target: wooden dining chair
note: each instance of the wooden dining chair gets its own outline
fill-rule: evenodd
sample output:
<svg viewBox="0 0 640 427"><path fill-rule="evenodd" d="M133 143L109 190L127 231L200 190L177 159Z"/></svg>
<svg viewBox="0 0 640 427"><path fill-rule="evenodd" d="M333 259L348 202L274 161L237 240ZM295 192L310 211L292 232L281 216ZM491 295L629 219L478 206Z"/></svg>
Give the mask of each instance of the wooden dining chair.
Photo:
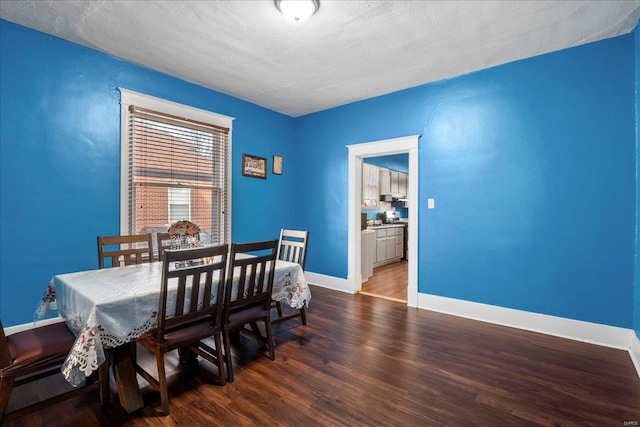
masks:
<svg viewBox="0 0 640 427"><path fill-rule="evenodd" d="M274 361L275 357L270 318L271 295L272 295L278 239L265 241L245 243L236 243L231 245L227 283L225 289L225 307L223 327L225 358L227 370L227 378L228 382L233 382L233 372L230 342L231 333L241 332L254 338L269 350L269 358ZM256 322L263 322L266 330L263 336ZM245 325L249 325L251 329L247 329Z"/></svg>
<svg viewBox="0 0 640 427"><path fill-rule="evenodd" d="M61 374L60 368L71 350L76 338L63 321L33 328L6 336L0 320L0 408L1 414L0 423L9 421L45 408L84 393L98 389L101 382L106 380L100 376L97 382L85 382L84 386L73 388L66 392L12 411L6 412L13 388L47 377ZM101 395L102 404L109 402L103 400Z"/></svg>
<svg viewBox="0 0 640 427"><path fill-rule="evenodd" d="M162 260L162 255L164 251L171 248L171 235L167 232L159 232L156 234L157 244L157 260Z"/></svg>
<svg viewBox="0 0 640 427"><path fill-rule="evenodd" d="M300 264L303 270L305 269L307 253L307 248L309 236L309 232L307 231L285 229L281 229L278 248L277 259L296 263ZM276 324L288 320L300 317L303 325L307 325L305 306L302 307L294 313L289 315L283 315L283 311L282 304L278 301L274 301L271 308L275 307L277 311L278 317L273 320L271 324Z"/></svg>
<svg viewBox="0 0 640 427"><path fill-rule="evenodd" d="M161 288L158 311L158 323L155 330L141 337L137 342L155 355L157 367L157 379L137 363L135 370L161 394L162 413L168 416L170 412L167 380L164 361L165 353L180 348L183 363L192 354L198 355L217 366L219 384L224 385L226 381L221 339L222 307L227 262L228 244L191 249L177 250L164 250L163 257ZM209 337L214 337L215 349L201 341ZM173 268L177 264L186 264L185 268Z"/></svg>
<svg viewBox="0 0 640 427"><path fill-rule="evenodd" d="M154 261L153 255L152 238L151 232L137 235L97 236L99 269L105 269L104 268L125 266ZM107 348L105 351L105 361L98 368L100 377L109 379L109 368L111 367L113 359L112 349ZM101 383L101 396L106 396L110 395L110 388L108 380ZM135 342L130 343L132 358L135 359Z"/></svg>
<svg viewBox="0 0 640 427"><path fill-rule="evenodd" d="M109 259L111 260L111 267L118 267L122 265L140 264L140 263L153 261L153 253L152 236L150 233L135 235L107 236L97 236L99 264L99 268L102 269L109 266L104 262ZM117 248L112 247L117 246Z"/></svg>

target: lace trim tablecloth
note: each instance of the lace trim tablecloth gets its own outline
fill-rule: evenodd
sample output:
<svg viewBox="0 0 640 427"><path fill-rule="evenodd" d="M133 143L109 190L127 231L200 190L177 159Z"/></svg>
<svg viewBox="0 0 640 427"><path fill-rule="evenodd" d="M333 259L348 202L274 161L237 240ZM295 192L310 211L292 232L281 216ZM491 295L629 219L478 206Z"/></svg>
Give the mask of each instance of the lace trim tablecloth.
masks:
<svg viewBox="0 0 640 427"><path fill-rule="evenodd" d="M42 319L52 310L56 309L77 337L73 347L62 367L63 376L72 386L77 386L96 370L105 360L105 348L113 348L135 340L155 327L157 323L159 286L161 278L161 263L156 262L131 266L58 275L52 278L36 311L36 319ZM311 296L302 268L297 264L281 261L277 261L275 270L272 300L283 302L296 309L308 306Z"/></svg>

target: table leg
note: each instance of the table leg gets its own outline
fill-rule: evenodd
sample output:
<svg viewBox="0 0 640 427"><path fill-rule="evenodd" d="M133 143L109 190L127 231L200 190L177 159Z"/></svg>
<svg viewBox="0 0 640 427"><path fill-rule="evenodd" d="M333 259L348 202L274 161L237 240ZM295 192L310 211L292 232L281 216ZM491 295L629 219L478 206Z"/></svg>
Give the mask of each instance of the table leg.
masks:
<svg viewBox="0 0 640 427"><path fill-rule="evenodd" d="M134 342L117 347L112 350L113 354L113 367L117 390L120 402L123 408L129 413L144 407L137 380L134 366L135 348L136 343Z"/></svg>

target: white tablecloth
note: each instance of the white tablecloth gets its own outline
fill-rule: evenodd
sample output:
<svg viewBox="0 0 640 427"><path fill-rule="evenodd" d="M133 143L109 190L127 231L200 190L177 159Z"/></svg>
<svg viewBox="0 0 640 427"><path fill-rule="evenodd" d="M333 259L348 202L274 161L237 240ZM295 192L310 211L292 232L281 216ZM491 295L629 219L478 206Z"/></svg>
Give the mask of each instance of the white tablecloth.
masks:
<svg viewBox="0 0 640 427"><path fill-rule="evenodd" d="M162 267L161 261L129 266L56 275L51 280L36 313L37 318L44 318L50 310L57 310L70 328L78 337L62 368L62 372L67 381L74 386L78 385L105 361L104 349L119 346L136 339L156 326L159 294L161 281ZM273 300L288 304L294 308L299 309L308 304L311 296L303 271L299 264L277 260L274 276Z"/></svg>

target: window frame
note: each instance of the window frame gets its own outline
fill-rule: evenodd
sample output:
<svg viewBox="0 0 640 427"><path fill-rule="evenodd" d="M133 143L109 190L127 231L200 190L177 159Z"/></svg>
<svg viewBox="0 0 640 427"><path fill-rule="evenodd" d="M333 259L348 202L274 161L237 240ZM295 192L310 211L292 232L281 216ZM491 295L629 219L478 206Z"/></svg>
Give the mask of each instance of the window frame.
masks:
<svg viewBox="0 0 640 427"><path fill-rule="evenodd" d="M130 146L129 131L130 107L131 105L192 120L208 123L229 129L228 137L229 147L227 151L227 174L226 178L228 187L228 205L226 209L228 221L228 241L232 242L232 166L232 125L235 118L204 110L144 94L123 88L118 88L121 94L121 115L120 190L120 235L126 235L130 234L128 227L130 214L128 205L129 189L128 158Z"/></svg>

